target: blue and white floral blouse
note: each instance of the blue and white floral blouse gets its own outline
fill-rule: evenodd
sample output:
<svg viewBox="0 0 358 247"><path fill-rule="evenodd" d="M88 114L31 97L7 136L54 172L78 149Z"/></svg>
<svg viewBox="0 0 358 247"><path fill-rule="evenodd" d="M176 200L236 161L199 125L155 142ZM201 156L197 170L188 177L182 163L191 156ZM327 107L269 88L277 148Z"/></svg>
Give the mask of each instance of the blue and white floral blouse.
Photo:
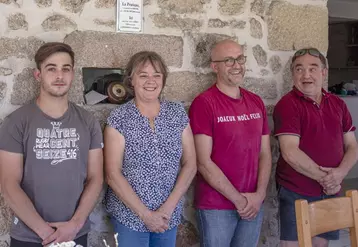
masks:
<svg viewBox="0 0 358 247"><path fill-rule="evenodd" d="M145 206L151 210L156 211L166 201L175 186L176 180L180 170L182 153L182 132L188 124L189 120L182 104L166 101L161 101L159 114L154 121L155 129L151 128L148 118L143 116L137 108L133 100L132 100L114 109L111 113L107 120L107 124L120 132L125 137L125 146L122 173ZM122 224L136 231L145 232L150 232L141 219L118 198L110 187L108 187L105 198L105 206L107 211L117 220ZM173 212L169 225L169 229L176 227L180 223L183 206L183 198Z"/></svg>

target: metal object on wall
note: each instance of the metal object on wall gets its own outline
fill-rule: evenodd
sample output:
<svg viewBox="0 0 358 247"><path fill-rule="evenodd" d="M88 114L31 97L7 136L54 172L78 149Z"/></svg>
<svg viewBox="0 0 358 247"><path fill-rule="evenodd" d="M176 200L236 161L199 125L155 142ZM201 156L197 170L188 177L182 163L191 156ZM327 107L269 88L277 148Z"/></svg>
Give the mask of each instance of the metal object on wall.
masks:
<svg viewBox="0 0 358 247"><path fill-rule="evenodd" d="M119 104L125 101L128 96L128 92L124 85L121 84L121 82L115 81L110 83L109 84L106 91L108 96L108 100L112 103Z"/></svg>
<svg viewBox="0 0 358 247"><path fill-rule="evenodd" d="M108 98L100 102L101 103L123 104L133 98L131 91L123 82L123 69L93 68L83 68L83 77L85 89L85 94L93 90L103 95L108 96Z"/></svg>

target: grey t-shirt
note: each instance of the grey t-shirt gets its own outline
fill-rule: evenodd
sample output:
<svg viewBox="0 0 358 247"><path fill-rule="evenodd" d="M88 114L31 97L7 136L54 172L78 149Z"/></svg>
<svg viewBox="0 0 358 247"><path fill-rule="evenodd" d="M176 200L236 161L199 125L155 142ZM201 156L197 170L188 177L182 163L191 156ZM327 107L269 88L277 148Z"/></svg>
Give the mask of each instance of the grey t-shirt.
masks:
<svg viewBox="0 0 358 247"><path fill-rule="evenodd" d="M103 148L103 141L102 132L98 121L87 111L73 103L69 103L69 108L61 118L55 119L43 113L35 102L15 110L5 119L0 130L0 149L10 152L23 154L24 161L23 166L23 177L21 186L34 205L37 211L46 222L60 222L69 221L77 208L87 175L87 167L89 150ZM10 235L16 240L41 243L40 237L15 216L12 226ZM88 233L90 226L88 218L83 227L79 232L76 238Z"/></svg>

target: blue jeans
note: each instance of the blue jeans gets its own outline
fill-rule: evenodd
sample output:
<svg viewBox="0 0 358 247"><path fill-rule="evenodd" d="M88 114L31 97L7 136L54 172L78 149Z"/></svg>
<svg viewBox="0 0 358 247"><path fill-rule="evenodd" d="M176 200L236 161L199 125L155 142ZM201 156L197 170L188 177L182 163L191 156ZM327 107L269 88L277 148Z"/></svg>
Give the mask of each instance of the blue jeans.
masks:
<svg viewBox="0 0 358 247"><path fill-rule="evenodd" d="M119 247L175 247L176 239L177 227L169 230L163 233L141 232L136 231L129 228L120 223L112 218L111 221L114 227L114 231L118 234L117 238Z"/></svg>
<svg viewBox="0 0 358 247"><path fill-rule="evenodd" d="M240 217L236 210L198 210L197 212L199 232L200 232L200 247L256 247L258 243L263 219L263 205L255 219L251 220L245 220Z"/></svg>
<svg viewBox="0 0 358 247"><path fill-rule="evenodd" d="M323 195L314 197L304 196L287 189L283 186L279 186L278 193L279 204L280 226L280 240L287 241L298 241L295 210L295 201L299 199L303 199L308 201L309 203L322 200L337 197L334 195ZM339 240L339 231L337 230L318 235L318 236L327 240Z"/></svg>

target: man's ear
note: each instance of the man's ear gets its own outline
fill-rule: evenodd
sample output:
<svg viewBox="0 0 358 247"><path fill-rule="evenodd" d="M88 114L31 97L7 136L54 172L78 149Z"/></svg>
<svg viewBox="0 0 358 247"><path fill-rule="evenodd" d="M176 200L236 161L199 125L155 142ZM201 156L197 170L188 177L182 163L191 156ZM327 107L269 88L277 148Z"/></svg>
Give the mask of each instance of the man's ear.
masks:
<svg viewBox="0 0 358 247"><path fill-rule="evenodd" d="M211 62L210 65L211 69L216 73L218 72L217 63Z"/></svg>
<svg viewBox="0 0 358 247"><path fill-rule="evenodd" d="M328 69L327 68L323 68L322 71L323 78L326 78L328 73Z"/></svg>
<svg viewBox="0 0 358 247"><path fill-rule="evenodd" d="M34 68L33 74L35 78L39 83L41 79L41 71L40 70L36 68L35 70Z"/></svg>

